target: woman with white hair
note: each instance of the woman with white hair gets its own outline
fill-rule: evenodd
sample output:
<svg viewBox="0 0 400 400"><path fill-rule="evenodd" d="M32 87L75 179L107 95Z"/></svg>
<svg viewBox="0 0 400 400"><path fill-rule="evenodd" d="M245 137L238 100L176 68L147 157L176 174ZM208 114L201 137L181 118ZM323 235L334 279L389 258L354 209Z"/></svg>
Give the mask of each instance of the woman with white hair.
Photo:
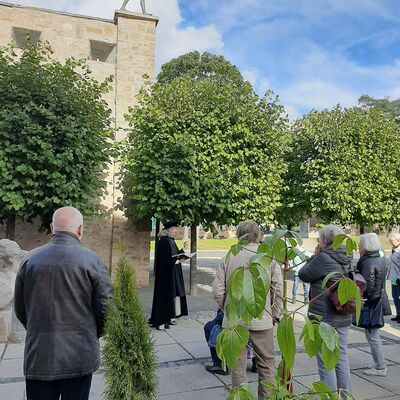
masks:
<svg viewBox="0 0 400 400"><path fill-rule="evenodd" d="M400 323L400 233L391 232L388 237L392 246L392 253L390 261L389 272L388 278L391 280L392 294L393 299L396 311L396 316L391 320Z"/></svg>
<svg viewBox="0 0 400 400"><path fill-rule="evenodd" d="M302 281L311 283L310 301L308 313L310 319L315 319L316 314L322 317L322 321L333 327L338 333L340 340L340 357L334 369L328 371L323 362L320 354L317 354L317 360L320 379L330 387L332 391L336 391L340 389L351 391L352 386L351 382L350 367L347 352L349 331L351 324L351 315L344 315L338 313L329 296L329 291L322 287L322 282L325 277L331 273L334 272L344 275L351 271L352 254L347 255L343 247L334 250L332 246L335 236L345 233L339 226L331 224L319 230L319 235L318 244L315 250L315 255L308 259L305 265L299 270L299 277ZM327 281L327 287L331 286L339 277L333 276Z"/></svg>
<svg viewBox="0 0 400 400"><path fill-rule="evenodd" d="M378 236L374 233L368 233L361 236L359 244L360 259L357 264L357 269L363 276L367 283L367 287L363 294L364 304L370 311L370 315L374 314L379 316L378 321L371 318L366 325L362 325L365 329L365 334L370 347L374 365L362 372L369 376L387 376L387 371L379 330L382 326L383 320L382 297L386 278L385 275L385 260L380 254L382 246Z"/></svg>

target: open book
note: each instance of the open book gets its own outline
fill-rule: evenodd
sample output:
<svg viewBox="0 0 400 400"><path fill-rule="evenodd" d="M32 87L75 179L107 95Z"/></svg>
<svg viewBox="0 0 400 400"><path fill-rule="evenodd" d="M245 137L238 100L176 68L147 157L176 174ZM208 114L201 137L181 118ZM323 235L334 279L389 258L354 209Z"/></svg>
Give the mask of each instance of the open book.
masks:
<svg viewBox="0 0 400 400"><path fill-rule="evenodd" d="M182 252L184 253L179 253L175 255L171 256L173 257L177 257L178 261L180 259L182 259L186 260L192 258L197 252L190 253L186 252Z"/></svg>

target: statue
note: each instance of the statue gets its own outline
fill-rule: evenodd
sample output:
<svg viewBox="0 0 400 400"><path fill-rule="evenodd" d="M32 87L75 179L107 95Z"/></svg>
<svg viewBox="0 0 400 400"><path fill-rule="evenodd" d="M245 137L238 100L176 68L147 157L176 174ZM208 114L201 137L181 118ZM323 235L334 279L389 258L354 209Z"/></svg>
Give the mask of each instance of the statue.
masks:
<svg viewBox="0 0 400 400"><path fill-rule="evenodd" d="M143 15L144 14L146 14L145 5L145 0L140 0L140 3ZM121 8L121 10L125 10L126 8L126 6L129 1L130 0L124 0L123 4Z"/></svg>
<svg viewBox="0 0 400 400"><path fill-rule="evenodd" d="M4 308L10 303L14 296L14 291L15 279L21 263L28 253L28 251L22 250L16 242L6 239L2 239L0 242L0 309Z"/></svg>

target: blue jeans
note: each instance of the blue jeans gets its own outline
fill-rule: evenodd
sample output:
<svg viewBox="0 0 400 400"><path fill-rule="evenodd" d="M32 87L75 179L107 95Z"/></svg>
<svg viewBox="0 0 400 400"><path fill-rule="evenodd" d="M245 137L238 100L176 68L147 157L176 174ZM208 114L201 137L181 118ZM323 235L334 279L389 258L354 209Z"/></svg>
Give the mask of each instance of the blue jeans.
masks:
<svg viewBox="0 0 400 400"><path fill-rule="evenodd" d="M218 309L216 317L211 321L207 322L204 327L205 339L206 337L207 342L209 341L211 333L212 330L215 325L222 325L223 315L224 315L222 311ZM221 368L221 361L218 356L215 347L209 347L214 366L220 368Z"/></svg>
<svg viewBox="0 0 400 400"><path fill-rule="evenodd" d="M350 327L349 326L345 327L335 328L339 335L340 341L340 356L339 360L334 369L330 371L327 370L324 365L320 354L317 354L317 360L320 380L327 384L333 391L337 391L339 389L346 389L351 393L352 387L349 362L347 353L348 341L348 335Z"/></svg>
<svg viewBox="0 0 400 400"><path fill-rule="evenodd" d="M299 286L300 280L299 276L295 274L294 276L294 280L292 292L292 297L295 298L297 294L298 286ZM309 298L309 294L310 284L301 281L303 283L304 295L305 300L307 300Z"/></svg>
<svg viewBox="0 0 400 400"><path fill-rule="evenodd" d="M392 285L392 295L396 311L396 316L400 317L400 286L396 285Z"/></svg>

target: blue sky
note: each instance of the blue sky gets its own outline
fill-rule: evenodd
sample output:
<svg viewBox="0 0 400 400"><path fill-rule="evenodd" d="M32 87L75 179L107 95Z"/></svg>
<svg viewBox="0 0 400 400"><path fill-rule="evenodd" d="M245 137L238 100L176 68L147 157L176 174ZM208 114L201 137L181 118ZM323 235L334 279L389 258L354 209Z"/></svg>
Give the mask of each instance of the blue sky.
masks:
<svg viewBox="0 0 400 400"><path fill-rule="evenodd" d="M340 103L345 106L355 105L362 93L377 97L389 96L393 98L400 98L400 13L399 0L171 0L147 0L147 11L160 17L157 45L157 68L170 58L191 50L208 51L223 55L238 67L259 93L271 89L279 95L292 119L314 108L319 109ZM17 3L113 18L113 10L120 7L122 0L99 1L95 0L13 0ZM139 1L131 0L128 9L139 10Z"/></svg>

